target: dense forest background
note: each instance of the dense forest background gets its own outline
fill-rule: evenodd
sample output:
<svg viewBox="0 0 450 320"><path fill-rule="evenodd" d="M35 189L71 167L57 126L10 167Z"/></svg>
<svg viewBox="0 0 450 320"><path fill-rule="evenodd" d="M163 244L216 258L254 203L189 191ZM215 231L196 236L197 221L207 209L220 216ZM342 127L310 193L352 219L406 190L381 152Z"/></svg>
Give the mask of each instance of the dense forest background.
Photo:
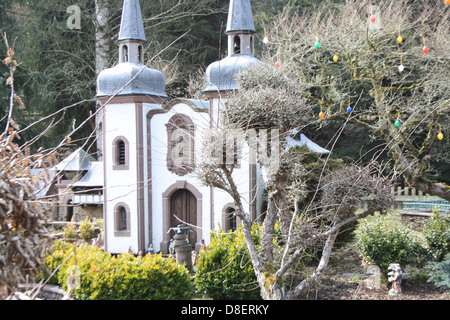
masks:
<svg viewBox="0 0 450 320"><path fill-rule="evenodd" d="M24 108L14 108L14 120L23 128L37 120L61 110L57 115L32 127L22 133L22 141L27 141L52 125L51 129L34 146L48 148L56 145L70 132L95 111L96 75L103 69L116 65L118 58L116 41L119 28L123 0L15 0L0 2L0 28L7 36L16 53L16 58L19 63L15 77L15 89L24 102ZM147 59L152 59L150 66L163 72L167 82L167 92L170 97L190 97L192 89L190 85L194 79L201 79L208 64L223 58L226 53L226 40L225 31L229 1L219 0L144 0L141 5L148 43L146 50ZM316 1L312 0L260 0L251 2L257 34L256 54L268 49L263 47L264 27L270 24L277 15L286 11L292 14L305 14L322 6L338 6L343 0ZM381 143L362 130L350 125L343 133L335 146L333 156L349 161L365 158L370 159L375 146ZM326 148L341 122L332 122L321 128L314 125L307 129L309 137ZM0 125L5 121L10 91L5 82L9 75L7 67L2 64L0 68ZM73 135L72 144L76 146L96 137L91 134L95 128L95 117ZM71 14L66 9L73 4L81 9L81 24L79 29L69 29L66 23ZM440 173L439 179L450 182L450 171L448 163L434 163ZM419 10L422 1L409 1ZM2 42L0 49L2 59L6 50Z"/></svg>

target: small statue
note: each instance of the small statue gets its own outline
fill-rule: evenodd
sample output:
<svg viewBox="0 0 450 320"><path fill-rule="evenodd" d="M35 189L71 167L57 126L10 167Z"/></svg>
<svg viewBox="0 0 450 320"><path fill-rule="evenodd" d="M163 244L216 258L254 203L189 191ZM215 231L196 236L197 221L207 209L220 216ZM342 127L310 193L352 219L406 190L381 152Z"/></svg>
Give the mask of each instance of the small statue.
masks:
<svg viewBox="0 0 450 320"><path fill-rule="evenodd" d="M143 252L141 251L139 251L137 257L139 259L143 257Z"/></svg>
<svg viewBox="0 0 450 320"><path fill-rule="evenodd" d="M189 227L182 227L182 225L181 224L176 227L171 227L168 231L167 233L170 233L170 231L174 231L176 235L180 235L185 234L186 231L193 232Z"/></svg>
<svg viewBox="0 0 450 320"><path fill-rule="evenodd" d="M192 265L195 266L197 262L197 258L198 256L196 251L194 250L193 249L191 253L192 257Z"/></svg>
<svg viewBox="0 0 450 320"><path fill-rule="evenodd" d="M148 254L154 254L154 250L152 244L149 244L148 251L147 249Z"/></svg>
<svg viewBox="0 0 450 320"><path fill-rule="evenodd" d="M390 276L388 280L393 284L392 288L389 292L389 294L394 294L398 295L402 294L402 290L401 285L403 273L400 264L392 264L387 268L391 271L387 274Z"/></svg>
<svg viewBox="0 0 450 320"><path fill-rule="evenodd" d="M169 253L172 255L176 254L175 253L175 248L174 244L173 239L170 239L169 249Z"/></svg>

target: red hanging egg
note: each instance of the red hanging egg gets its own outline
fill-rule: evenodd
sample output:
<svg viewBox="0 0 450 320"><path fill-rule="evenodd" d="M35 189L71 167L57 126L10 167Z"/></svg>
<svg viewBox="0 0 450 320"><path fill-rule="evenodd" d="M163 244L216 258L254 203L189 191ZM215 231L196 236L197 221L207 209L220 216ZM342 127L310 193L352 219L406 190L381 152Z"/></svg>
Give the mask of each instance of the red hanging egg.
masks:
<svg viewBox="0 0 450 320"><path fill-rule="evenodd" d="M278 60L276 63L276 67L280 67L280 62Z"/></svg>
<svg viewBox="0 0 450 320"><path fill-rule="evenodd" d="M375 18L376 19L374 15L371 15L370 18L370 20L372 23L375 22Z"/></svg>
<svg viewBox="0 0 450 320"><path fill-rule="evenodd" d="M424 46L422 50L423 53L426 54L427 54L429 50L427 46Z"/></svg>

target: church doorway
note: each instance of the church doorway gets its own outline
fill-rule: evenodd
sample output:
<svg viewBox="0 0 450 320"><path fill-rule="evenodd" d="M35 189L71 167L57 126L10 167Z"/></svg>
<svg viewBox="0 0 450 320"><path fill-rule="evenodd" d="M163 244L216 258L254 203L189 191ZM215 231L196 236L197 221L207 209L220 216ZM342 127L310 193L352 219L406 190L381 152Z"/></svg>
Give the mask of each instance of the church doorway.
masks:
<svg viewBox="0 0 450 320"><path fill-rule="evenodd" d="M163 238L161 244L161 252L168 254L169 250L170 241L173 237L173 232L168 232L169 229L185 222L189 224L189 228L193 230L188 239L193 248L199 250L201 246L202 232L202 195L195 186L185 181L181 180L171 185L167 189L162 195L162 206L163 222L162 226Z"/></svg>
<svg viewBox="0 0 450 320"><path fill-rule="evenodd" d="M186 222L193 232L188 232L188 238L189 242L194 249L197 242L197 235L196 228L191 227L197 225L197 200L193 193L186 189L179 189L173 193L170 200L171 218L171 227L175 227L180 224Z"/></svg>

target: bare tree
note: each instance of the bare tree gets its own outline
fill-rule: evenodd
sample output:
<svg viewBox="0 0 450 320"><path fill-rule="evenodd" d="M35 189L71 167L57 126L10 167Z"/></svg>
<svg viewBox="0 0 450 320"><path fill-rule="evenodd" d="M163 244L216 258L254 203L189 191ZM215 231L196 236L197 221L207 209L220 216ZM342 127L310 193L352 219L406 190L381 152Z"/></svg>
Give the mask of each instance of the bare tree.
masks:
<svg viewBox="0 0 450 320"><path fill-rule="evenodd" d="M45 252L47 240L47 232L45 224L50 212L48 203L37 200L37 193L44 183L49 180L49 170L42 170L39 175L33 174L31 169L38 167L45 168L45 164L52 161L53 154L46 158L41 154L29 154L29 148L21 149L13 140L19 137L17 123L12 119L14 102L23 104L20 98L14 91L14 75L17 65L14 49L10 47L6 35L2 32L3 39L7 49L7 57L2 61L10 70L9 83L11 90L10 106L5 130L0 136L0 284L12 289L20 282L24 282L29 278L33 278L42 262L42 258ZM43 184L38 183L43 180Z"/></svg>
<svg viewBox="0 0 450 320"><path fill-rule="evenodd" d="M204 183L226 191L233 199L237 209L236 214L243 223L244 235L263 299L294 299L304 292L320 279L327 267L332 248L340 229L349 223L379 211L383 213L391 204L390 186L389 179L382 176L375 161L363 167L352 166L348 167L329 158L322 159L317 155L311 158L311 152L304 148L297 147L286 150L284 139L294 129L301 129L311 123L311 108L305 87L297 85L287 73L268 67L258 67L241 72L238 78L240 91L229 97L223 110L223 121L217 129L219 136L230 136L229 131L238 129L245 130L252 129L258 132L274 128L278 130L280 139L279 150L272 149L272 155L278 154L276 170L270 170L270 164L258 156L258 162L265 174L265 187L267 191L268 208L263 222L260 251L258 250L251 233L253 221L246 210L234 176L235 166L225 161L214 162L219 150L227 150L226 145L218 145L222 140L207 136L203 152L205 159L198 167L198 176ZM304 274L295 269L303 257L311 255L311 251L322 252L315 272L311 274ZM358 214L354 214L370 196L371 201L368 210ZM279 220L281 233L275 236L275 225ZM280 241L284 244L276 247L273 241Z"/></svg>

